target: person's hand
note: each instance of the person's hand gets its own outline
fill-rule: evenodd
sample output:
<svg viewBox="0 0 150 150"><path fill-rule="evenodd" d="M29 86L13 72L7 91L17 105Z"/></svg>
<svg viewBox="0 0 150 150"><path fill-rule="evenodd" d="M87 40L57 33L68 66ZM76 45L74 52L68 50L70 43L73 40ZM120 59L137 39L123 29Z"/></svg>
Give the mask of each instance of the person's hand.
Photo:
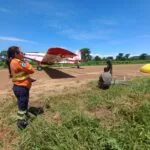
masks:
<svg viewBox="0 0 150 150"><path fill-rule="evenodd" d="M31 82L35 82L36 80L37 79L30 78Z"/></svg>
<svg viewBox="0 0 150 150"><path fill-rule="evenodd" d="M32 79L32 82L35 82L36 80L37 79Z"/></svg>
<svg viewBox="0 0 150 150"><path fill-rule="evenodd" d="M12 78L12 75L10 73L9 78Z"/></svg>

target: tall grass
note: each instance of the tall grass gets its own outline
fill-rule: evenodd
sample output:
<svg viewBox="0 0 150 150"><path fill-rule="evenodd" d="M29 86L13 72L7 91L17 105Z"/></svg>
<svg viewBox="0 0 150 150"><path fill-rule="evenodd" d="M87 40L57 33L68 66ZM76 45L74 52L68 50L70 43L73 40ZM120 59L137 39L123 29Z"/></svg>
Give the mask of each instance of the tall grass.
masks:
<svg viewBox="0 0 150 150"><path fill-rule="evenodd" d="M30 150L149 150L150 148L150 78L142 78L131 82L127 85L116 85L112 86L109 90L104 91L100 90L97 86L97 82L92 82L86 85L88 87L81 87L81 91L78 90L70 93L68 91L66 94L46 97L44 102L45 106L45 113L38 117L23 131L19 133L18 138L18 142L13 149ZM2 123L4 123L8 120L5 113L6 120ZM5 108L11 108L8 104ZM13 103L12 108L14 111L14 105Z"/></svg>
<svg viewBox="0 0 150 150"><path fill-rule="evenodd" d="M35 120L28 129L22 133L21 138L19 144L20 149L29 150L55 150L53 149L75 150L80 149L85 150L89 149L90 150L130 150L134 149L139 150L146 150L150 149L150 84L150 79L140 79L140 80L132 82L127 86L121 85L114 86L110 89L106 91L99 90L96 86L96 82L93 82L87 85L92 88L89 90L91 91L78 93L78 95L74 94L68 94L65 96L59 96L51 97L44 103L49 103L51 109L46 111L53 113L59 112L59 122L57 122L52 119L50 121L42 116ZM98 114L98 112L101 112L101 109L105 109L111 113L108 114ZM103 118L102 115L106 115Z"/></svg>

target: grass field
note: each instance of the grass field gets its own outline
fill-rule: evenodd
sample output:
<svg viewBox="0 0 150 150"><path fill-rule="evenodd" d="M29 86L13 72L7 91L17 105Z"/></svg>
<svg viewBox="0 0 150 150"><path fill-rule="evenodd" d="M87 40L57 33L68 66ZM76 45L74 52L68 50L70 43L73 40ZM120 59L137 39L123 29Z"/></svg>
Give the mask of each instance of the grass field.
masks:
<svg viewBox="0 0 150 150"><path fill-rule="evenodd" d="M15 98L9 97L0 102L2 107L0 107L0 145L1 149L36 150L111 150L150 150L150 78L141 78L133 81L126 85L115 85L106 91L98 90L96 81L91 82L86 85L83 85L79 88L72 91L57 95L43 97L44 105L44 113L40 115L29 124L31 125L23 131L19 131L16 127L16 122L13 118L17 110Z"/></svg>

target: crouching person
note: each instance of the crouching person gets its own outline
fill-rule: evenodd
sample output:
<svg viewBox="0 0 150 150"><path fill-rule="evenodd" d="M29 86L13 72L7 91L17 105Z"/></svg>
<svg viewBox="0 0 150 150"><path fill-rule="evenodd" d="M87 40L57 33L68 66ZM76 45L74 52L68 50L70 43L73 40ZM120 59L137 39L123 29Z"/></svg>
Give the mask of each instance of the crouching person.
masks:
<svg viewBox="0 0 150 150"><path fill-rule="evenodd" d="M98 87L101 89L105 89L103 90L109 89L110 85L111 85L112 77L110 73L108 68L106 66L104 69L104 72L100 75L98 83Z"/></svg>

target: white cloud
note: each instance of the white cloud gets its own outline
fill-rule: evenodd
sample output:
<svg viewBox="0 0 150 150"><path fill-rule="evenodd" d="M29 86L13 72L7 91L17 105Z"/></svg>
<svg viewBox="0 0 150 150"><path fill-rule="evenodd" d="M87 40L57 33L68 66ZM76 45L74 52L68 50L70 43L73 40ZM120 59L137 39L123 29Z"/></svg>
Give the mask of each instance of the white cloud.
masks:
<svg viewBox="0 0 150 150"><path fill-rule="evenodd" d="M72 17L77 15L74 11L68 10L64 10L66 11L60 10L62 11L58 11L55 13L57 17L66 18Z"/></svg>
<svg viewBox="0 0 150 150"><path fill-rule="evenodd" d="M109 57L113 57L115 59L117 55L112 54L114 55L109 54L111 55L101 55L102 58L106 57L105 58Z"/></svg>
<svg viewBox="0 0 150 150"><path fill-rule="evenodd" d="M108 41L108 44L116 45L123 44L124 44L128 41L126 40L112 40Z"/></svg>
<svg viewBox="0 0 150 150"><path fill-rule="evenodd" d="M58 30L62 30L63 29L62 25L61 25L56 21L48 25L49 27L54 28Z"/></svg>
<svg viewBox="0 0 150 150"><path fill-rule="evenodd" d="M68 5L63 2L58 3L54 1L33 1L29 2L29 6L30 4L33 12L34 11L36 13L45 15L50 17L53 18L53 17L61 19L62 18L70 18L74 16L76 16L76 12L71 9Z"/></svg>
<svg viewBox="0 0 150 150"><path fill-rule="evenodd" d="M115 20L102 20L102 23L105 25L115 26L118 25L117 21Z"/></svg>
<svg viewBox="0 0 150 150"><path fill-rule="evenodd" d="M59 33L63 34L69 37L70 38L77 40L87 40L102 39L107 39L109 38L108 34L109 36L109 32L102 31L98 30L100 31L91 31L85 30L85 31L78 29L80 30L76 29L70 28L66 29L68 28L61 30L60 29Z"/></svg>
<svg viewBox="0 0 150 150"><path fill-rule="evenodd" d="M28 8L30 9L36 13L41 14L45 14L46 15L51 14L49 15L53 14L55 9L56 9L55 2L50 1L52 2L48 1L29 1L28 3L30 7Z"/></svg>
<svg viewBox="0 0 150 150"><path fill-rule="evenodd" d="M92 57L98 56L102 58L106 57L104 58L108 57L112 57L115 58L117 54L104 54L106 55L102 54L96 53L91 53Z"/></svg>
<svg viewBox="0 0 150 150"><path fill-rule="evenodd" d="M5 8L1 8L0 6L0 12L7 13L11 11Z"/></svg>
<svg viewBox="0 0 150 150"><path fill-rule="evenodd" d="M102 58L105 57L111 57L116 58L116 56L117 56L119 52L115 51L114 52L110 51L110 52L106 50L104 51L105 50L101 51L100 48L93 48L91 49L92 53L91 54L93 57L98 56ZM94 51L95 51L95 52L94 53ZM99 54L99 52L100 52L100 53Z"/></svg>
<svg viewBox="0 0 150 150"><path fill-rule="evenodd" d="M23 42L29 43L33 43L33 44L38 42L32 41L31 41L19 38L13 37L8 37L0 36L0 40L9 41Z"/></svg>
<svg viewBox="0 0 150 150"><path fill-rule="evenodd" d="M96 53L91 53L92 58L93 57L98 56L100 57L101 55L97 53L95 54Z"/></svg>
<svg viewBox="0 0 150 150"><path fill-rule="evenodd" d="M44 1L30 1L29 4L33 5L35 7L36 6L37 7L41 7L39 8L44 7L42 8L46 7L44 8L50 8L51 7L52 8L54 6L53 3L51 3Z"/></svg>
<svg viewBox="0 0 150 150"><path fill-rule="evenodd" d="M79 40L84 40L82 41L89 40L108 40L113 32L115 31L111 29L106 29L106 28L104 29L98 28L96 24L94 29L93 26L87 25L83 28L82 26L78 26L75 24L67 24L64 22L60 20L54 20L49 24L47 25L51 28L54 28L55 29L57 33L64 35L72 39ZM70 29L69 25L70 26L72 27Z"/></svg>
<svg viewBox="0 0 150 150"><path fill-rule="evenodd" d="M99 26L101 25L112 26L117 26L118 24L118 23L115 19L107 18L108 19L104 18L96 18L98 19L94 19L90 21L91 23L91 24Z"/></svg>

